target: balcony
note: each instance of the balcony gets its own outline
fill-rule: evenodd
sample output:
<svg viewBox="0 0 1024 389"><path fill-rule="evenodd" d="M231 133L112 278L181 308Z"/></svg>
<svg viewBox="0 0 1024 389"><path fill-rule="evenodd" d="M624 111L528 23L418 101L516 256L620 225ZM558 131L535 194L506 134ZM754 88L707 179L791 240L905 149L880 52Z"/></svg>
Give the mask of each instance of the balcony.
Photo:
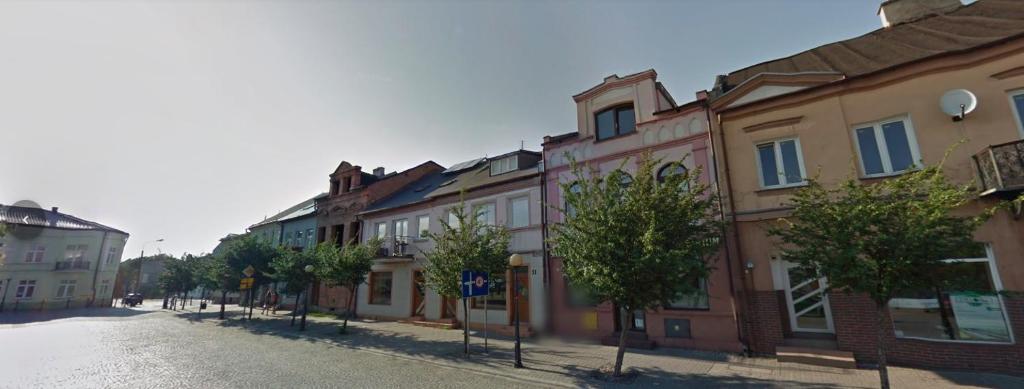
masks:
<svg viewBox="0 0 1024 389"><path fill-rule="evenodd" d="M89 270L91 262L87 261L60 261L55 263L55 271L62 271L85 270Z"/></svg>
<svg viewBox="0 0 1024 389"><path fill-rule="evenodd" d="M409 244L411 238L407 236L400 236L387 239L384 246L379 249L376 256L380 259L388 260L390 262L403 262L406 260L410 260L414 257Z"/></svg>
<svg viewBox="0 0 1024 389"><path fill-rule="evenodd" d="M993 194L1012 195L1024 189L1024 139L1011 142L990 146L973 156L974 161L978 174L982 196Z"/></svg>

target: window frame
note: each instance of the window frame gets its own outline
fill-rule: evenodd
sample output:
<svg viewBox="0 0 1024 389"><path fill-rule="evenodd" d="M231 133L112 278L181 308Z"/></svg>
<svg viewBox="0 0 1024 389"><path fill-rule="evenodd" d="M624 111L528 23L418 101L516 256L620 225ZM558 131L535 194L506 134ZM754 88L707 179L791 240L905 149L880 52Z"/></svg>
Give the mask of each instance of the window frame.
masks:
<svg viewBox="0 0 1024 389"><path fill-rule="evenodd" d="M112 247L108 247L106 261L105 260L106 265L111 265L115 263L115 259L117 256L119 248L115 246L110 246Z"/></svg>
<svg viewBox="0 0 1024 389"><path fill-rule="evenodd" d="M531 226L530 203L529 195L522 195L524 196L519 196L508 199L508 228L513 229L526 228ZM515 210L514 206L517 201L524 201L526 208L526 219L525 224L517 226L515 222L516 221L515 214Z"/></svg>
<svg viewBox="0 0 1024 389"><path fill-rule="evenodd" d="M710 290L710 283L708 278L700 278L696 281L698 282L698 287L704 295L704 298L707 303L705 307L680 307L672 306L673 302L668 302L663 305L662 309L670 311L710 311L711 307Z"/></svg>
<svg viewBox="0 0 1024 389"><path fill-rule="evenodd" d="M490 162L490 176L496 176L512 172L518 170L518 155L514 155L497 159Z"/></svg>
<svg viewBox="0 0 1024 389"><path fill-rule="evenodd" d="M1019 96L1024 98L1024 88L1020 89L1012 90L1008 92L1008 100L1011 107L1011 110L1014 114L1014 120L1017 125L1019 135L1021 139L1024 139L1024 112L1020 111L1015 103L1015 98Z"/></svg>
<svg viewBox="0 0 1024 389"><path fill-rule="evenodd" d="M25 253L24 259L23 263L42 263L45 258L46 246L39 244L32 244Z"/></svg>
<svg viewBox="0 0 1024 389"><path fill-rule="evenodd" d="M571 205L568 203L566 194L562 193L562 199L564 212L562 212L563 222L574 216L576 212L575 208L571 208ZM568 190L565 192L578 192L582 190L582 186L578 181L574 181L568 186Z"/></svg>
<svg viewBox="0 0 1024 389"><path fill-rule="evenodd" d="M409 242L407 241L411 238L408 234L409 226L408 218L403 218L399 219L392 220L392 229L394 237L396 241ZM398 227L401 223L402 227L403 225L404 235L400 235Z"/></svg>
<svg viewBox="0 0 1024 389"><path fill-rule="evenodd" d="M807 185L807 176L802 155L802 146L798 137L788 137L762 141L754 143L753 147L759 185L761 189L777 189L803 186ZM781 143L788 141L793 141L796 149L796 154L798 165L800 171L801 181L794 183L785 182L785 173ZM760 151L760 147L768 144L772 145L776 166L776 170L775 174L780 177L780 183L775 185L766 185L764 178L764 168L761 161Z"/></svg>
<svg viewBox="0 0 1024 389"><path fill-rule="evenodd" d="M381 222L377 222L373 225L375 226L374 230L374 234L373 238L387 239L388 229L388 223L385 221ZM384 227L382 232L381 227Z"/></svg>
<svg viewBox="0 0 1024 389"><path fill-rule="evenodd" d="M637 133L637 121L635 104L631 101L606 107L593 113L593 125L595 141L599 142ZM601 138L598 126L598 115L611 111L613 116L613 123L614 127L612 136ZM619 120L619 110L632 109L634 118L633 130L629 132L623 133L621 130Z"/></svg>
<svg viewBox="0 0 1024 389"><path fill-rule="evenodd" d="M59 280L57 287L57 292L55 295L55 299L69 299L73 298L73 294L77 286L77 280Z"/></svg>
<svg viewBox="0 0 1024 389"><path fill-rule="evenodd" d="M416 215L417 225L417 233L416 238L422 240L428 239L428 236L423 232L425 231L429 234L430 222L430 217L429 213L424 215ZM426 228L424 228L423 220L426 220Z"/></svg>
<svg viewBox="0 0 1024 389"><path fill-rule="evenodd" d="M860 170L860 178L875 178L899 175L922 166L922 159L914 127L910 115L906 114L891 117L875 121L856 124L850 127L849 133L857 154L858 166ZM883 125L902 121L909 146L913 166L907 169L898 171L893 170L891 159L882 128ZM882 166L883 173L867 174L860 143L855 131L868 127L872 127Z"/></svg>
<svg viewBox="0 0 1024 389"><path fill-rule="evenodd" d="M896 334L897 330L895 320L889 320L893 333L894 339L910 339L933 342L972 344L1007 345L1012 345L1016 343L1012 322L1009 317L1005 301L1003 297L1003 285L1000 277L995 259L993 250L990 244L984 244L985 252L985 257L971 258L954 258L942 260L945 263L973 263L984 262L988 264L989 276L991 278L995 296L998 299L1004 323L1007 327L1008 340L1004 342L1000 341L992 341L970 340L929 338L917 336L901 336ZM891 311L888 315L892 316Z"/></svg>
<svg viewBox="0 0 1024 389"><path fill-rule="evenodd" d="M394 271L382 271L380 272L371 272L368 278L368 283L369 293L367 293L368 297L368 305L391 306L393 301L394 287ZM375 287L379 281L373 276L383 274L390 274L390 289L386 303L379 303L375 302Z"/></svg>
<svg viewBox="0 0 1024 389"><path fill-rule="evenodd" d="M33 279L25 279L23 280L19 280L16 286L16 290L15 297L16 300L31 300L34 296L34 290L38 284L37 280Z"/></svg>
<svg viewBox="0 0 1024 389"><path fill-rule="evenodd" d="M486 201L484 202L476 203L471 206L472 214L476 221L482 225L491 227L498 226L497 213L497 207L495 201ZM477 212L485 207L489 207L492 214L493 221L489 223L485 220L480 220L481 214Z"/></svg>

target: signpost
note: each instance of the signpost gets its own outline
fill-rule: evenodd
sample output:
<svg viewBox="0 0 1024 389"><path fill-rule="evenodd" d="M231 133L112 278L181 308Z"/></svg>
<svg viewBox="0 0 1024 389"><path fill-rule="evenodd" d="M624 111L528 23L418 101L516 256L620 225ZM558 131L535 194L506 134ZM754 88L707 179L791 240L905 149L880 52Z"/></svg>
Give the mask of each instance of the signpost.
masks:
<svg viewBox="0 0 1024 389"><path fill-rule="evenodd" d="M477 272L469 270L463 270L462 275L461 289L464 305L464 343L465 347L464 352L468 357L469 353L469 336L468 332L469 322L469 306L468 302L470 297L484 296L488 295L489 287L488 273L484 272ZM486 311L485 313L485 350L486 348Z"/></svg>
<svg viewBox="0 0 1024 389"><path fill-rule="evenodd" d="M252 287L254 280L252 276L256 273L256 269L249 265L241 272L247 277L242 280L242 285L247 286L243 289L248 289L248 297L249 309L248 320L251 320L252 312L254 303L253 300L253 292Z"/></svg>

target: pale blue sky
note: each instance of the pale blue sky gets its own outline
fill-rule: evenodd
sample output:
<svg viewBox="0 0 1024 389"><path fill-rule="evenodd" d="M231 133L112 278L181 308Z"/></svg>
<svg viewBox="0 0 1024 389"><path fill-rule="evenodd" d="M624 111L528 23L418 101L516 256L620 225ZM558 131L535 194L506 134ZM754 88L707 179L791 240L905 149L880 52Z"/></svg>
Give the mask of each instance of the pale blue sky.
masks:
<svg viewBox="0 0 1024 389"><path fill-rule="evenodd" d="M430 159L445 165L516 149L523 140L527 148L538 149L542 136L575 130L574 95L614 73L623 75L653 67L679 103L690 101L697 90L710 88L716 75L879 28L876 0L721 0L665 2L275 2L208 1L200 2L2 2L0 12L0 204L26 199L131 232L126 256L137 256L143 242L164 237L160 250L174 254L210 251L220 238L328 188L327 176L342 159L371 168L404 169Z"/></svg>

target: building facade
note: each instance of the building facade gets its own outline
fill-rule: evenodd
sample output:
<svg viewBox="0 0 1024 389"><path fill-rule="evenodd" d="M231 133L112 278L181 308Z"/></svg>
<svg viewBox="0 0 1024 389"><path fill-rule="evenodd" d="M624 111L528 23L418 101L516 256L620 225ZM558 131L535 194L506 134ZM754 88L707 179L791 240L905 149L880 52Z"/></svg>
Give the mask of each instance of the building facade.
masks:
<svg viewBox="0 0 1024 389"><path fill-rule="evenodd" d="M571 160L604 174L620 167L630 175L634 174L638 159L647 153L663 163L657 174L674 174L669 165L679 161L687 170L700 169L700 181L709 184L715 182L704 95L689 103L678 106L658 80L654 69L622 77L612 75L596 86L573 97L577 105L578 130L570 133L544 139L546 214L548 227L564 220L563 188L577 179L569 165ZM628 345L649 348L659 345L733 351L742 350L734 314L729 264L721 254L713 259L714 271L708 279L699 281L702 293L673 302L660 309L630 312ZM551 319L552 328L556 333L600 339L616 345L620 330L619 310L610 303L593 301L572 287L561 271L561 258L549 260Z"/></svg>
<svg viewBox="0 0 1024 389"><path fill-rule="evenodd" d="M468 303L470 328L481 327L486 321L492 330L510 332L514 316L510 297L513 293L511 277L517 277L521 328L528 332L545 326L547 313L545 297L547 288L544 274L541 181L539 169L540 153L522 150L488 158L481 158L461 163L412 183L395 195L372 205L361 214L364 221L363 240L381 236L386 243L374 265L367 283L359 287L357 312L362 316L450 323L463 321L464 307L459 301L446 300L425 285L422 270L426 252L433 250L434 242L427 238L427 232L442 233L442 221L454 224L453 208L463 203L467 215L476 215L485 224L506 227L510 233L509 252L521 254L525 265L513 271L490 275L492 294L486 298L474 298Z"/></svg>
<svg viewBox="0 0 1024 389"><path fill-rule="evenodd" d="M16 206L0 206L0 219L7 227L7 232L0 240L0 255L3 259L0 271L0 310L40 310L62 308L76 308L94 306L110 306L115 295L114 284L124 247L128 236L126 232L59 212L56 206L50 210Z"/></svg>
<svg viewBox="0 0 1024 389"><path fill-rule="evenodd" d="M865 35L745 68L719 77L712 95L714 138L732 231L728 235L730 252L747 270L741 275L744 338L753 352L774 353L778 347L809 344L852 353L858 361L870 363L877 359L874 305L865 296L825 292L826 280L802 273L780 256L777 243L768 237L764 227L791 211L788 200L810 175L827 185L836 185L852 176L866 186L924 165L936 165L945 158L944 173L953 182L978 186L978 198L959 212L973 215L1001 200L1019 195L1024 183L1024 14L1020 1L981 0L965 7L954 1L897 0L884 2L879 12L885 27ZM885 327L889 361L895 364L941 368L1023 372L1020 337L1024 328L1024 299L1003 292L1024 288L1024 273L1018 265L1024 251L1024 229L1019 210L1002 210L974 235L982 247L972 258L958 258L955 264L981 288L970 294L955 290L921 292L892 299ZM977 107L959 121L940 108L941 96L954 89L965 89L977 96Z"/></svg>
<svg viewBox="0 0 1024 389"><path fill-rule="evenodd" d="M370 204L393 194L412 182L420 179L427 175L442 171L443 167L431 161L426 162L401 172L385 173L385 169L381 167L374 169L373 174L363 172L361 167L343 161L329 176L329 190L327 195L316 198L315 207L317 228L316 236L317 242L332 242L340 247L350 242L358 242L361 236L360 231L362 224L359 214ZM311 302L322 309L336 311L345 307L350 291L340 287L334 287L318 282L311 294Z"/></svg>

